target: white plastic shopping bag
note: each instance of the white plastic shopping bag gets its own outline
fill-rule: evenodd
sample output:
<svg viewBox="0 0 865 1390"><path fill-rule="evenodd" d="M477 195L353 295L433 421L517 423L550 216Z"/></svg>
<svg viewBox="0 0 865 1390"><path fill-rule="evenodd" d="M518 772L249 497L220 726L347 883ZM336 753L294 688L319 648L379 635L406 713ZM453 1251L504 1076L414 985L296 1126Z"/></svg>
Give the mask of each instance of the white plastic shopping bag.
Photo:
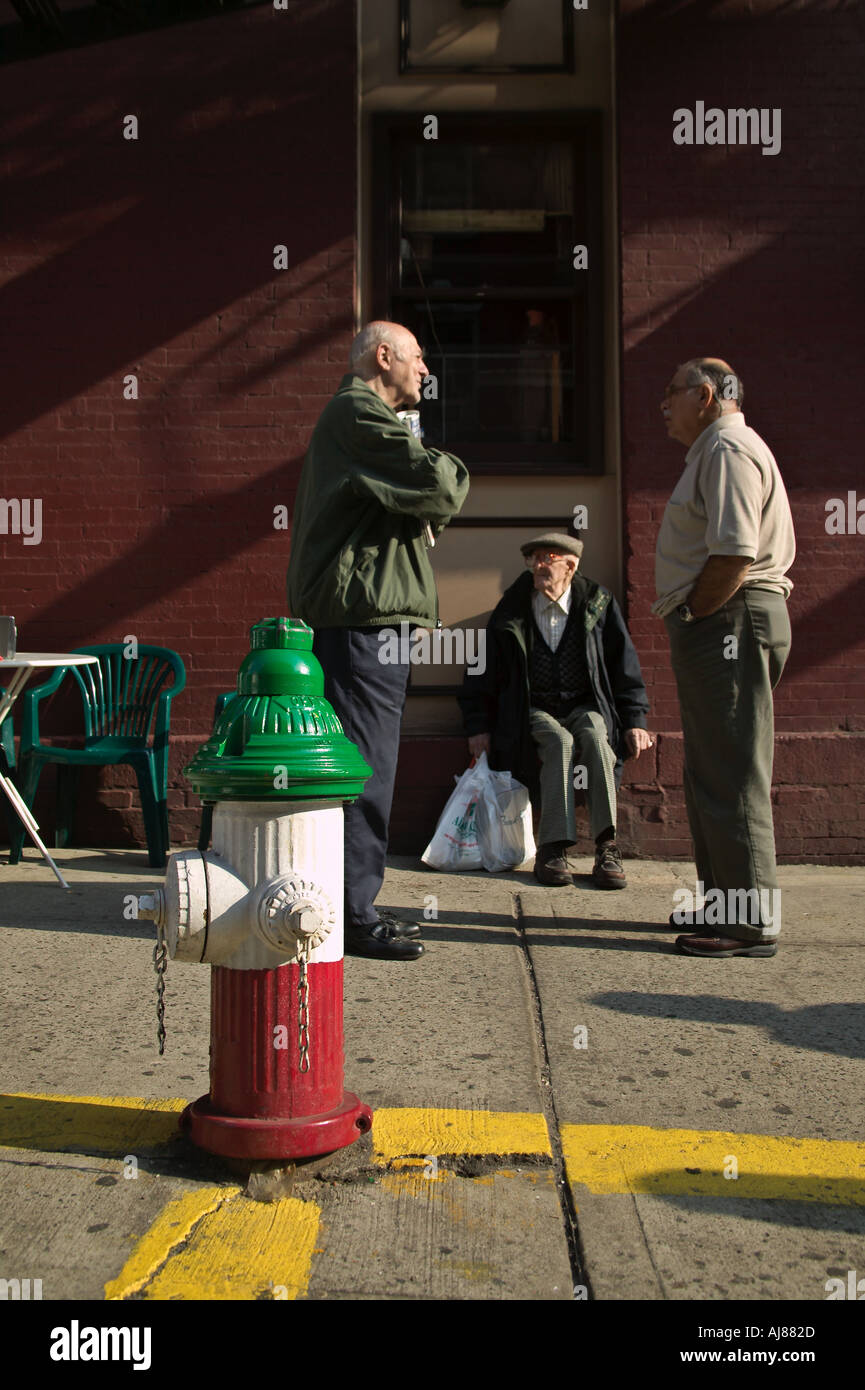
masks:
<svg viewBox="0 0 865 1390"><path fill-rule="evenodd" d="M454 871L477 870L483 866L478 842L475 817L478 798L482 788L486 769L486 755L456 779L456 787L447 802L432 838L422 856L422 861L433 868ZM481 760L485 767L481 771Z"/></svg>
<svg viewBox="0 0 865 1390"><path fill-rule="evenodd" d="M531 807L528 789L505 771L497 772L487 768L476 810L477 837L483 866L488 872L499 872L505 869L514 868L535 854ZM486 755L482 755L482 761L486 764Z"/></svg>
<svg viewBox="0 0 865 1390"><path fill-rule="evenodd" d="M457 781L455 789L445 807L433 837L422 856L423 863L440 870L463 871L483 868L492 873L515 867L535 854L529 791L508 773L490 770L485 752Z"/></svg>

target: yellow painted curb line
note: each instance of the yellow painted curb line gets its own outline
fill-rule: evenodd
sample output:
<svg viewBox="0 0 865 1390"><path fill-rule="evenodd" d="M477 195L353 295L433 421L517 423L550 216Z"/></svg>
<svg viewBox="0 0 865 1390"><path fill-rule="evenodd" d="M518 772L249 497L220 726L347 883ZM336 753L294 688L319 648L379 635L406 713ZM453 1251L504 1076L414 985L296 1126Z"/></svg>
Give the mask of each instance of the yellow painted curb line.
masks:
<svg viewBox="0 0 865 1390"><path fill-rule="evenodd" d="M186 1194L169 1202L137 1245L118 1276L105 1285L105 1300L121 1300L140 1290L152 1275L167 1259L172 1248L185 1240L196 1225L205 1216L239 1193L239 1187L219 1187L209 1186Z"/></svg>
<svg viewBox="0 0 865 1390"><path fill-rule="evenodd" d="M563 1125L562 1140L569 1182L597 1194L648 1194L795 1200L853 1207L865 1206L865 1143L637 1126ZM140 1292L148 1299L297 1299L307 1291L321 1212L316 1204L291 1197L270 1205L250 1202L236 1186L206 1186L169 1202L116 1277L105 1285L106 1299L118 1301ZM177 1122L186 1100L14 1093L0 1096L0 1146L47 1151L103 1152L117 1158L169 1143L177 1136ZM524 1155L552 1156L545 1119L540 1113L424 1108L385 1108L375 1112L372 1135L375 1160L380 1166L447 1155L497 1156ZM427 1178L405 1173L400 1182L428 1194Z"/></svg>
<svg viewBox="0 0 865 1390"><path fill-rule="evenodd" d="M865 1207L865 1143L709 1131L669 1130L638 1126L594 1126L564 1125L561 1132L569 1182L583 1185L595 1194L636 1193L783 1199Z"/></svg>
<svg viewBox="0 0 865 1390"><path fill-rule="evenodd" d="M34 1148L44 1152L69 1151L85 1152L93 1150L122 1155L135 1149L168 1143L176 1136L178 1116L188 1102L178 1099L148 1099L129 1097L76 1096L30 1093L0 1094L0 1146L14 1148Z"/></svg>
<svg viewBox="0 0 865 1390"><path fill-rule="evenodd" d="M172 1256L144 1289L145 1300L206 1300L211 1301L271 1299L294 1300L307 1291L321 1212L319 1205L291 1197L269 1205L240 1197L203 1217L183 1250Z"/></svg>
<svg viewBox="0 0 865 1390"><path fill-rule="evenodd" d="M0 1094L0 1147L36 1148L46 1152L95 1150L122 1156L140 1147L151 1147L170 1142L177 1134L177 1118L188 1102L184 1099L151 1100L133 1097L71 1096L32 1093ZM475 1155L518 1154L552 1154L544 1116L536 1113L424 1108L385 1109L374 1111L373 1140L376 1158L385 1160L404 1155L470 1154Z"/></svg>
<svg viewBox="0 0 865 1390"><path fill-rule="evenodd" d="M397 1108L374 1111L372 1135L375 1158L380 1161L411 1155L439 1155L464 1154L484 1156L519 1154L551 1155L550 1141L544 1117L536 1113L473 1111L450 1109Z"/></svg>

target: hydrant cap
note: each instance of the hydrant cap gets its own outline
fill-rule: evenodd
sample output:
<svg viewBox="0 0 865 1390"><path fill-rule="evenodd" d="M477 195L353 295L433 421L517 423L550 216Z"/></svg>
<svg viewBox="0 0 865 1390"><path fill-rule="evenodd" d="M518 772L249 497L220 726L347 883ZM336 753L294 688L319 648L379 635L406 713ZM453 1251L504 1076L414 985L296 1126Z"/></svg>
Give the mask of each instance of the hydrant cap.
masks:
<svg viewBox="0 0 865 1390"><path fill-rule="evenodd" d="M372 773L354 744L347 739L332 707L324 698L324 671L312 651L313 630L299 620L276 618L256 623L250 630L251 650L240 666L236 694L230 699L216 721L213 732L184 771L194 790L206 801L239 800L283 800L295 798L355 799Z"/></svg>
<svg viewBox="0 0 865 1390"><path fill-rule="evenodd" d="M319 663L312 653L313 631L305 622L284 618L272 618L254 624L250 630L250 652L242 663L238 677L238 693L260 695L290 693L323 696L323 674Z"/></svg>

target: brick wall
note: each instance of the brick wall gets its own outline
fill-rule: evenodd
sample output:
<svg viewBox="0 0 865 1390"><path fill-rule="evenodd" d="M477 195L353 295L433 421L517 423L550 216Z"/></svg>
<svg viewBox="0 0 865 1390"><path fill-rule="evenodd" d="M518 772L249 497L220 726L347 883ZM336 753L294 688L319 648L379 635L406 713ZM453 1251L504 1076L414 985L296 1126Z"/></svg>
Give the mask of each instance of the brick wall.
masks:
<svg viewBox="0 0 865 1390"><path fill-rule="evenodd" d="M631 767L625 814L633 846L643 853L678 854L687 841L681 787L677 705L663 627L652 615L654 545L665 502L683 466L684 449L667 439L659 415L660 394L677 363L702 352L727 358L744 379L746 420L770 443L788 487L799 544L791 603L793 650L777 695L776 824L780 856L851 863L865 860L865 829L859 810L865 755L865 535L826 535L826 501L865 487L858 416L863 227L859 174L863 161L860 8L814 0L792 7L779 0L730 0L718 6L657 0L621 0L618 32L623 328L623 468L628 616L652 700L652 725L662 733L655 770ZM752 147L675 146L672 112L699 102L718 107L781 108L782 144L774 157Z"/></svg>
<svg viewBox="0 0 865 1390"><path fill-rule="evenodd" d="M861 790L865 777L865 535L826 535L826 500L865 486L857 418L864 220L858 172L863 166L861 47L861 5L809 0L793 7L784 0L620 0L617 46L622 243L623 479L627 614L652 702L651 727L660 734L655 749L627 765L620 802L620 839L631 854L690 858L691 850L684 805L678 706L664 627L652 614L655 542L665 504L684 464L684 450L666 438L659 411L661 391L678 363L700 353L726 356L745 380L745 416L775 451L790 494L799 545L790 605L794 648L776 697L775 817L780 859L848 863L865 862L865 826ZM425 843L466 756L463 740L403 742L393 846L409 853ZM758 148L674 146L672 112L701 100L708 106L782 109L779 154L765 157Z"/></svg>
<svg viewBox="0 0 865 1390"><path fill-rule="evenodd" d="M251 622L284 611L288 532L273 530L274 506L291 507L310 428L341 377L353 328L355 181L355 21L353 0L295 0L285 12L267 7L5 66L2 95L4 214L0 293L3 324L0 462L3 497L43 499L43 537L40 545L24 546L22 536L0 535L0 611L16 614L21 649L56 651L127 636L176 648L187 665L188 686L173 704L170 810L174 840L194 837L199 811L179 771L210 728L215 694L233 686ZM133 778L121 772L83 775L77 836L82 843L144 843ZM123 400L123 377L137 374L139 399ZM123 118L138 116L139 140L123 139ZM273 246L288 247L288 270L274 270ZM36 809L51 833L50 797Z"/></svg>
<svg viewBox="0 0 865 1390"><path fill-rule="evenodd" d="M865 737L845 732L807 733L781 733L777 735L773 794L779 860L789 862L861 864L865 834L865 801L860 790L865 782ZM673 732L660 735L655 747L626 765L619 801L619 839L627 855L650 858L691 859L692 851L682 788L682 735ZM391 851L404 854L419 854L430 839L455 779L468 765L465 741L459 738L413 739L402 741L395 812L391 824ZM578 810L578 852L590 859L595 847L588 833L585 812Z"/></svg>
<svg viewBox="0 0 865 1390"><path fill-rule="evenodd" d="M355 10L349 0L298 1L286 12L261 9L8 66L3 71L5 226L0 282L4 324L0 444L3 496L43 498L43 540L38 547L0 534L0 610L17 614L23 648L53 650L132 635L180 650L190 683L174 707L171 806L174 841L194 838L198 809L179 772L209 728L214 695L232 685L250 621L283 610L288 535L272 528L274 505L290 506L309 431L341 374L352 325L355 188ZM777 825L781 857L861 862L865 849L859 800L865 754L865 538L825 534L825 500L862 486L861 446L853 424L858 391L857 306L863 243L856 191L862 160L857 7L814 0L792 8L783 0L621 1L618 31L623 321L623 466L628 617L647 677L659 741L654 761L629 765L622 800L623 840L636 853L686 855L677 708L662 626L650 616L654 538L683 457L659 424L659 394L675 363L702 350L726 355L744 377L747 418L775 450L790 490L800 549L793 575L793 653L778 694ZM402 750L394 849L421 849L465 756L461 740L429 740ZM672 113L699 100L709 105L782 108L782 151L673 146ZM84 775L77 838L94 844L144 842L132 779L122 773ZM272 247L288 244L289 270L273 270ZM139 376L139 400L123 400L125 374ZM126 114L139 118L139 140L121 138Z"/></svg>

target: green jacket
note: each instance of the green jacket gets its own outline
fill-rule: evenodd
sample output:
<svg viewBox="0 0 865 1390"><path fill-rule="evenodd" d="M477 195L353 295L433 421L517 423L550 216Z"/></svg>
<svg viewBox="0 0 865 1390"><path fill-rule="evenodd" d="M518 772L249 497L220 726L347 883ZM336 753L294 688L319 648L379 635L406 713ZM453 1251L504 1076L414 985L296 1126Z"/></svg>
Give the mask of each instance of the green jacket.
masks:
<svg viewBox="0 0 865 1390"><path fill-rule="evenodd" d="M366 383L349 373L323 411L313 433L303 467L295 505L287 586L290 613L315 628L347 626L387 626L404 621L432 627L438 623L438 601L425 532L425 522L437 533L459 512L469 489L468 471L456 456L423 447L397 415Z"/></svg>

